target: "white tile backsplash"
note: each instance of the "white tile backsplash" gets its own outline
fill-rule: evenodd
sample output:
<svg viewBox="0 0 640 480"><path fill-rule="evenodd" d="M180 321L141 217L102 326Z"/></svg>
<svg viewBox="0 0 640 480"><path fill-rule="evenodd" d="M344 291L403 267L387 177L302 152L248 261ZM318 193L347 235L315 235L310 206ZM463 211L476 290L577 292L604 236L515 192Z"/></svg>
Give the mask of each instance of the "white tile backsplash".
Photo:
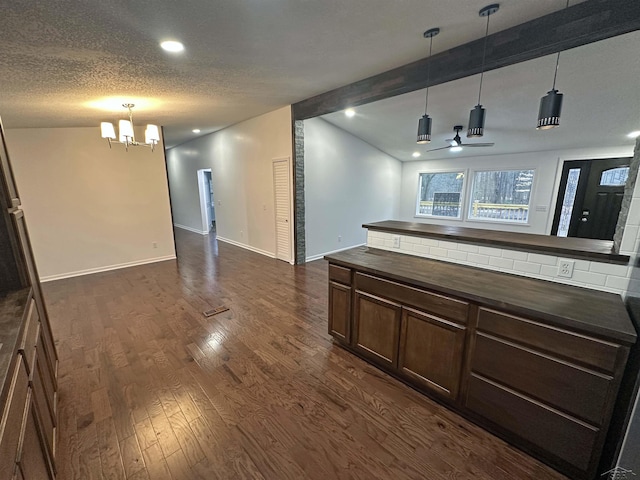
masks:
<svg viewBox="0 0 640 480"><path fill-rule="evenodd" d="M566 284L621 294L627 292L631 270L629 266L602 262L571 259L574 263L574 272L572 278L557 277L559 260L564 257L525 252L516 250L482 246L446 240L438 240L401 234L400 248L394 248L392 238L396 234L374 231L369 231L367 245L377 248L481 268ZM639 228L634 232L637 236Z"/></svg>

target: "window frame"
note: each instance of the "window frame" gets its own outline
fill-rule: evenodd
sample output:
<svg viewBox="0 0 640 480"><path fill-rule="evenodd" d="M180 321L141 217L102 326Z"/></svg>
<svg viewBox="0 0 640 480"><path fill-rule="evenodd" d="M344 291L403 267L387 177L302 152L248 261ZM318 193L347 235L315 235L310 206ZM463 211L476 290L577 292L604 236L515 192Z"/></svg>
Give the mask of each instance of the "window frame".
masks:
<svg viewBox="0 0 640 480"><path fill-rule="evenodd" d="M433 169L421 170L417 172L417 181L414 210L414 218L433 219L463 222L465 218L465 205L467 194L467 180L469 176L469 169L465 168L460 168L458 169ZM457 174L461 173L464 175L460 193L460 213L458 217L451 217L428 214L422 214L418 213L421 200L420 198L421 188L421 174L441 174L443 173L453 173Z"/></svg>
<svg viewBox="0 0 640 480"><path fill-rule="evenodd" d="M470 169L469 176L471 180L469 181L468 202L465 211L465 221L469 222L488 223L493 224L518 226L531 226L532 217L531 214L535 211L534 204L535 190L537 185L538 177L538 167L526 166L511 167L481 168ZM529 199L527 220L526 222L510 220L488 219L477 218L470 215L473 202L473 190L475 182L475 175L479 172L524 171L533 171L533 179Z"/></svg>

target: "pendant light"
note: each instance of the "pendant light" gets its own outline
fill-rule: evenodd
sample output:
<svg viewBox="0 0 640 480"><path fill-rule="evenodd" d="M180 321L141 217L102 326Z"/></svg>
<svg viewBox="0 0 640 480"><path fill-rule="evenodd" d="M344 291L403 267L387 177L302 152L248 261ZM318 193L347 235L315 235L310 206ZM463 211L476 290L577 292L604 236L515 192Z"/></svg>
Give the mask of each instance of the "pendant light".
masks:
<svg viewBox="0 0 640 480"><path fill-rule="evenodd" d="M427 82L425 106L425 114L419 120L417 139L417 144L428 144L431 140L432 120L427 113L430 75L430 71L433 37L440 33L440 28L433 28L424 32L423 36L430 39L430 44L428 61L427 66Z"/></svg>
<svg viewBox="0 0 640 480"><path fill-rule="evenodd" d="M469 118L467 137L470 138L483 136L485 117L485 110L481 104L481 97L486 51L487 41L489 26L489 17L499 10L499 4L492 4L482 8L479 12L479 16L487 18L486 28L484 42L479 90L478 99L478 104L471 110Z"/></svg>
<svg viewBox="0 0 640 480"><path fill-rule="evenodd" d="M557 53L556 63L553 84L552 88L545 96L541 98L540 102L537 125L536 130L545 130L557 127L560 125L560 118L563 100L563 94L558 92L559 91L555 88L559 64L560 52ZM565 10L569 5L569 0L567 0Z"/></svg>

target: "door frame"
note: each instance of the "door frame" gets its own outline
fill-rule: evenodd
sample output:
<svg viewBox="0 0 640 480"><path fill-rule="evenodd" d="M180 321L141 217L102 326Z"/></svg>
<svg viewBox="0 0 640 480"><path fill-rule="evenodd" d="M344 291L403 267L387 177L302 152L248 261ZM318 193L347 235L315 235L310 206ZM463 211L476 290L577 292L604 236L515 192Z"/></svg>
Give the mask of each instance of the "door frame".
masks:
<svg viewBox="0 0 640 480"><path fill-rule="evenodd" d="M208 234L211 230L211 224L212 220L209 215L209 212L207 208L207 202L210 202L210 196L208 199L208 192L209 188L206 177L204 173L207 172L211 173L211 168L197 170L198 189L200 206L201 220L201 230L203 235Z"/></svg>
<svg viewBox="0 0 640 480"><path fill-rule="evenodd" d="M295 264L294 253L294 230L293 226L294 220L292 217L293 207L293 184L292 180L293 176L291 157L272 158L272 169L273 203L274 240L275 242L274 256L277 258L278 247L277 242L277 227L278 229L276 210L276 181L274 173L276 163L286 162L288 175L287 176L287 186L289 203L288 207L289 213L289 220L288 224L289 236L289 260L280 259L293 265Z"/></svg>
<svg viewBox="0 0 640 480"><path fill-rule="evenodd" d="M632 167L633 153L625 152L620 149L614 149L609 153L604 153L593 155L575 155L564 157L559 157L556 169L556 177L552 207L548 219L548 234L552 236L556 236L559 225L559 214L561 210L563 201L561 201L560 196L564 199L564 195L567 181L564 177L565 168L568 163L573 163L576 167L583 168L588 179L591 168L592 162L600 160L627 159ZM586 182L582 185L579 185L574 203L583 202L588 186ZM626 226L627 218L618 218L618 227L622 226L622 231ZM573 223L570 229L575 234L576 227ZM630 170L630 176L633 174Z"/></svg>

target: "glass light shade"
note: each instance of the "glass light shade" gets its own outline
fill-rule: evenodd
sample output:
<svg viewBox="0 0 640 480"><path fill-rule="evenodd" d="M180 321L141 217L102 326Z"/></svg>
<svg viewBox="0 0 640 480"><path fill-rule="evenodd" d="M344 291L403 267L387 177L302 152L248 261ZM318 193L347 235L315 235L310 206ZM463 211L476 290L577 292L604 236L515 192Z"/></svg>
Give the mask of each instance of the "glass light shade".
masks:
<svg viewBox="0 0 640 480"><path fill-rule="evenodd" d="M104 138L108 138L114 140L116 139L115 130L113 124L109 122L101 122L101 137Z"/></svg>
<svg viewBox="0 0 640 480"><path fill-rule="evenodd" d="M128 120L119 120L119 141L125 143L131 143L134 137L133 127L131 122Z"/></svg>
<svg viewBox="0 0 640 480"><path fill-rule="evenodd" d="M479 104L471 110L469 119L467 136L468 138L481 137L483 136L484 125L485 121L485 109Z"/></svg>
<svg viewBox="0 0 640 480"><path fill-rule="evenodd" d="M563 99L563 94L554 89L547 93L544 97L542 97L540 102L537 126L537 130L544 130L553 128L559 126Z"/></svg>
<svg viewBox="0 0 640 480"><path fill-rule="evenodd" d="M157 126L152 124L148 124L146 129L145 132L145 143L148 144L154 144L158 142L160 138L159 135L159 130Z"/></svg>
<svg viewBox="0 0 640 480"><path fill-rule="evenodd" d="M431 134L432 120L429 116L425 114L422 118L419 119L419 123L417 137L417 144L428 144L431 140Z"/></svg>

